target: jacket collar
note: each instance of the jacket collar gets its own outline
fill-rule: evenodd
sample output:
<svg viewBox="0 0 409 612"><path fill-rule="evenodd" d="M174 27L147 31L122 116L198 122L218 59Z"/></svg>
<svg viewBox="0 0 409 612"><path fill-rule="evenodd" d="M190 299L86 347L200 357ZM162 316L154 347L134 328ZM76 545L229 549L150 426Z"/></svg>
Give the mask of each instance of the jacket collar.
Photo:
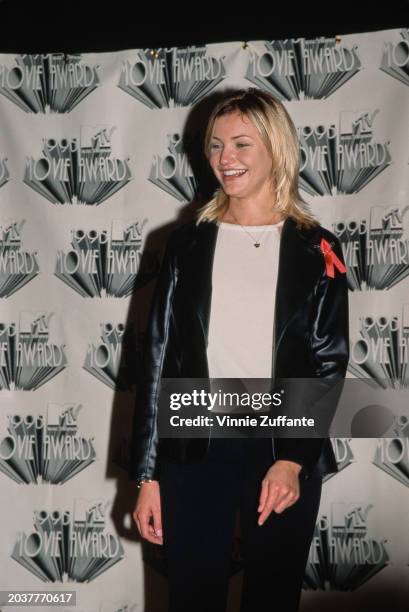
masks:
<svg viewBox="0 0 409 612"><path fill-rule="evenodd" d="M274 354L276 354L279 346L283 339L287 327L294 315L305 303L307 297L314 288L316 282L322 271L322 260L319 250L319 241L317 232L313 229L298 228L296 222L291 217L287 217L283 224L280 242L278 270L275 304L275 339ZM195 227L195 239L189 254L189 263L192 273L191 278L190 293L195 311L200 321L206 346L207 347L212 288L212 274L214 254L219 227L218 223L213 221L204 221Z"/></svg>

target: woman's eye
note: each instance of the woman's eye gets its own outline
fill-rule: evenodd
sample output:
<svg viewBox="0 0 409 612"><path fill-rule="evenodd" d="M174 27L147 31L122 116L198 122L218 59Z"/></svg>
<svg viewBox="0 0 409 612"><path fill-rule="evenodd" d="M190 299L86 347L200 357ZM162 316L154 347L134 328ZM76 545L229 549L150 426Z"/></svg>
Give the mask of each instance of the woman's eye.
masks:
<svg viewBox="0 0 409 612"><path fill-rule="evenodd" d="M236 143L236 146L240 148L250 146L247 143ZM210 149L215 149L220 148L220 145L216 144L211 144L210 147Z"/></svg>

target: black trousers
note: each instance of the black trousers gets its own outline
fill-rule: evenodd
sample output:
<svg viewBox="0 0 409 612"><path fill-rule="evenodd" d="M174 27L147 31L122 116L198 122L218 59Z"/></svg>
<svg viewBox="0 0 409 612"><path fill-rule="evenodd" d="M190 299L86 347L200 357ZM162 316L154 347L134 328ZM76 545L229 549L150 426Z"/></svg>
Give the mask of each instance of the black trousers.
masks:
<svg viewBox="0 0 409 612"><path fill-rule="evenodd" d="M320 477L300 482L300 499L278 515L273 511L262 526L257 525L261 481L272 462L270 439L246 439L213 439L205 461L194 464L179 464L167 461L161 461L160 486L164 544L168 565L169 612L225 612L227 600L230 563L237 513L240 519L240 533L244 563L243 585L240 612L294 612L298 610L304 573L320 502L322 482Z"/></svg>

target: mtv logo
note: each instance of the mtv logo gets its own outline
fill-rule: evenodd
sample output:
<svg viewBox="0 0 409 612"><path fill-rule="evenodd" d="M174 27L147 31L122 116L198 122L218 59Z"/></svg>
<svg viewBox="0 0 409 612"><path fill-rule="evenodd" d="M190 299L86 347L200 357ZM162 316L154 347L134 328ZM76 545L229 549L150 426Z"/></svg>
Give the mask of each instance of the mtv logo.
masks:
<svg viewBox="0 0 409 612"><path fill-rule="evenodd" d="M362 504L344 503L332 503L331 522L333 535L349 535L364 536L366 532L367 528L366 524L369 511L373 506L372 504L366 505Z"/></svg>
<svg viewBox="0 0 409 612"><path fill-rule="evenodd" d="M77 417L81 407L80 405L75 406L70 404L65 404L65 411L60 404L54 403L49 403L47 409L47 425L67 429L76 429L77 423Z"/></svg>
<svg viewBox="0 0 409 612"><path fill-rule="evenodd" d="M20 324L19 326L21 334L29 334L33 339L42 336L48 335L48 323L50 319L50 314L48 317L43 313L35 313L28 311L22 311L20 314Z"/></svg>
<svg viewBox="0 0 409 612"><path fill-rule="evenodd" d="M88 126L81 126L80 137L81 149L89 149L94 152L110 150L111 146L111 136L115 129L115 126L102 125Z"/></svg>
<svg viewBox="0 0 409 612"><path fill-rule="evenodd" d="M370 227L371 231L375 231L396 230L403 231L403 219L406 209L402 211L395 207L373 206L370 211Z"/></svg>
<svg viewBox="0 0 409 612"><path fill-rule="evenodd" d="M340 114L340 133L343 137L372 136L372 129L375 115L380 111L376 110L371 113L369 110L361 110L359 111L342 111Z"/></svg>
<svg viewBox="0 0 409 612"><path fill-rule="evenodd" d="M74 501L74 515L76 524L83 523L90 527L92 526L97 527L105 527L105 515L108 504L103 502L102 500L90 500L79 498Z"/></svg>
<svg viewBox="0 0 409 612"><path fill-rule="evenodd" d="M3 219L0 223L0 244L3 246L15 246L21 242L21 231L22 227L25 223L25 220L18 222L14 220Z"/></svg>
<svg viewBox="0 0 409 612"><path fill-rule="evenodd" d="M142 236L142 231L143 227L147 221L147 219L142 220L136 219L129 219L125 220L121 219L112 219L111 237L112 241L123 242L141 242Z"/></svg>

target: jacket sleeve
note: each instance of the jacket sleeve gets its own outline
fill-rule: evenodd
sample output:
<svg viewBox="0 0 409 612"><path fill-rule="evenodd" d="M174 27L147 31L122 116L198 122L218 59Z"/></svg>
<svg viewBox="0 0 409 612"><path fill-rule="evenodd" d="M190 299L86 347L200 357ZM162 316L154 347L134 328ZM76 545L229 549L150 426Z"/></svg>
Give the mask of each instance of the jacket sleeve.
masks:
<svg viewBox="0 0 409 612"><path fill-rule="evenodd" d="M130 453L129 478L137 481L142 478L157 479L158 474L157 453L158 438L157 423L157 405L162 367L167 343L170 314L176 280L174 260L175 256L175 229L169 236L165 249L150 308L144 341L143 353L140 374L137 384L137 391L133 417Z"/></svg>
<svg viewBox="0 0 409 612"><path fill-rule="evenodd" d="M327 275L324 262L323 271L316 289L313 318L310 333L310 351L314 370L313 377L321 379L303 394L297 389L303 400L310 396L307 409L312 406L311 413L307 416L314 416L314 407L319 404L320 396L335 388L339 398L331 402L330 413L324 416L328 420L327 431L334 415L342 388L342 384L337 384L345 378L349 357L349 311L347 278L345 272L340 272L336 267L334 279ZM302 438L290 438L280 437L275 439L276 453L276 459L293 461L303 466L299 476L308 478L316 465L322 451L325 438L320 437ZM341 245L335 235L331 234L331 238L334 252L345 266ZM328 412L328 401L326 408Z"/></svg>

